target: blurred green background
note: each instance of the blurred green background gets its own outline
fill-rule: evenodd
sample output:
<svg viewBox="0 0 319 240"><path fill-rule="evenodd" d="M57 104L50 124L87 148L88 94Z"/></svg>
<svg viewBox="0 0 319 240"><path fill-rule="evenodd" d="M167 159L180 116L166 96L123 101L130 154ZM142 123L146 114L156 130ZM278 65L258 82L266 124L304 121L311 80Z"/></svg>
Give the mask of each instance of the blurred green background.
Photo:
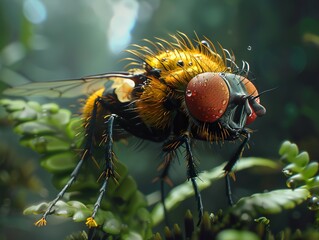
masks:
<svg viewBox="0 0 319 240"><path fill-rule="evenodd" d="M73 0L61 1L39 0L0 0L0 90L29 81L42 81L73 78L122 69L125 63L119 61L128 55L121 52L132 43L141 43L143 38L161 37L169 40L168 34L181 31L193 38L195 30L199 36L206 36L214 42L220 42L223 47L233 51L240 66L242 59L248 61L259 91L277 88L262 95L261 100L267 111L267 115L250 126L257 131L252 136L250 148L245 152L245 156L262 156L276 159L279 145L283 140L288 139L297 143L300 148L308 151L312 159L319 159L319 113L317 105L319 101L319 1L235 0L199 0L195 1L175 0ZM14 135L1 108L1 125L0 140L1 160L0 229L0 239L47 239L62 239L70 232L83 228L84 224L67 223L60 219L52 218L48 227L40 229L33 227L34 218L20 214L25 207L38 201L52 199L56 193L50 182L50 176L37 165L37 155L19 146L18 137ZM128 148L114 147L120 159L129 166L131 174L136 177L143 192L150 193L158 189L157 185L151 183L161 159L154 157L154 150L160 152L160 145L145 144L143 148L136 151L134 144ZM245 173L237 175L235 198L269 188L278 188L284 186L284 178L258 175L257 181L250 181L257 175ZM207 150L200 144L196 153L201 162L200 169L209 169L228 159L236 144L226 144L221 148L217 145ZM210 212L226 205L223 182L219 185L203 192ZM185 180L185 165L176 163L172 169L175 185ZM61 99L55 100L42 98L43 102L56 102L77 113L77 109L71 106L79 102L75 99L66 101ZM193 208L193 199L179 210L183 212L188 207ZM286 216L285 221L293 221L296 216ZM7 173L15 173L15 176L6 176ZM38 176L38 180L32 177Z"/></svg>

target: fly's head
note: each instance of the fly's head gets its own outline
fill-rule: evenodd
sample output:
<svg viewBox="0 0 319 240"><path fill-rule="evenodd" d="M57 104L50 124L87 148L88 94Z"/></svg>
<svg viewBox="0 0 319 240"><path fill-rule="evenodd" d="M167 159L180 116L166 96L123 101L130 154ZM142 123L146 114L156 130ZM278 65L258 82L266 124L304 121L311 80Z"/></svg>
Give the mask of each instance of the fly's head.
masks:
<svg viewBox="0 0 319 240"><path fill-rule="evenodd" d="M257 89L251 81L244 77L236 74L223 72L219 73L211 72L206 72L197 75L191 79L187 86L185 93L185 100L188 112L193 119L197 122L209 124L214 124L218 122L220 127L226 130L231 134L237 135L237 133L244 129L246 125L250 124L258 117L262 116L266 113L266 109L261 105Z"/></svg>

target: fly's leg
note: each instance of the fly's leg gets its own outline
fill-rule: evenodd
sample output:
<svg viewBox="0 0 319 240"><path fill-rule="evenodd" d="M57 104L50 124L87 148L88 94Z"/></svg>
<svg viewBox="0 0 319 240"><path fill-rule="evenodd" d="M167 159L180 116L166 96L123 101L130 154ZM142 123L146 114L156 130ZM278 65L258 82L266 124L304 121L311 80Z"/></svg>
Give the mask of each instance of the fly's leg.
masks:
<svg viewBox="0 0 319 240"><path fill-rule="evenodd" d="M203 207L201 195L198 188L196 181L198 174L196 167L195 161L191 148L190 144L190 140L189 136L185 136L186 153L187 167L187 171L188 179L190 179L192 183L195 194L196 199L197 203L197 207L199 216L198 217L198 221L197 225L199 225L201 222L203 214Z"/></svg>
<svg viewBox="0 0 319 240"><path fill-rule="evenodd" d="M187 176L188 180L191 180L193 188L195 193L195 197L197 202L198 216L199 219L197 225L199 225L202 219L203 213L203 207L201 195L198 188L196 181L196 179L198 175L197 169L196 168L195 159L193 155L191 146L190 142L190 138L188 134L185 134L180 136L175 139L169 141L164 144L163 149L164 152L174 151L178 148L183 144L185 144L186 152L187 172Z"/></svg>
<svg viewBox="0 0 319 240"><path fill-rule="evenodd" d="M94 219L100 207L102 200L107 188L108 181L110 178L114 178L114 154L112 149L113 143L113 131L114 121L117 117L117 115L113 114L112 114L107 117L106 123L105 121L106 126L106 130L105 151L105 168L101 176L102 177L104 178L103 182L100 188L98 197L94 205L94 208L91 217L87 218L86 224L89 228L93 227L97 227L98 225Z"/></svg>
<svg viewBox="0 0 319 240"><path fill-rule="evenodd" d="M228 162L224 168L223 170L225 171L226 189L226 195L228 199L229 204L232 205L234 204L232 197L232 194L230 182L230 174L232 170L232 169L241 156L250 138L250 134L245 128L242 133L245 137L243 141L236 151L232 157Z"/></svg>
<svg viewBox="0 0 319 240"><path fill-rule="evenodd" d="M88 125L86 129L86 139L83 151L81 155L81 158L72 172L68 181L64 187L60 191L57 195L55 199L51 202L46 210L42 216L43 217L34 224L37 226L45 226L47 223L47 219L46 221L47 216L53 213L54 212L53 208L56 204L64 195L68 188L73 184L77 177L84 162L90 157L92 157L93 143L94 131L96 123L97 107L101 99L97 98L94 103L94 105L92 111L90 121L89 119Z"/></svg>
<svg viewBox="0 0 319 240"><path fill-rule="evenodd" d="M168 175L171 164L173 159L174 153L173 151L170 151L165 153L164 160L162 164L160 165L158 169L163 171L161 173L155 180L160 180L160 186L161 198L161 202L163 207L165 220L166 225L169 226L169 222L167 216L167 211L165 203L165 183L166 183L171 186L173 185Z"/></svg>

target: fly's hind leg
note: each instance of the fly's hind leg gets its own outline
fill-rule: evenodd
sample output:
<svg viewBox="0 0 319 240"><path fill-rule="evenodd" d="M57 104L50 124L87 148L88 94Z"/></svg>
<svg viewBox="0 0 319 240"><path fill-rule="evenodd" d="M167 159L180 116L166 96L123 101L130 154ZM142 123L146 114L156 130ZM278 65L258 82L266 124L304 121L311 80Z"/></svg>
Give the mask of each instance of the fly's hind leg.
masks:
<svg viewBox="0 0 319 240"><path fill-rule="evenodd" d="M43 217L34 224L37 226L45 226L47 222L47 216L53 213L54 211L54 207L59 200L63 197L65 193L68 189L75 181L77 177L84 162L90 157L92 157L93 145L94 131L96 123L97 109L100 100L98 97L94 102L94 103L90 119L88 120L88 124L86 128L86 138L84 147L79 161L76 166L72 172L68 181L62 189L57 195L55 199L51 201L48 207L42 216Z"/></svg>
<svg viewBox="0 0 319 240"><path fill-rule="evenodd" d="M190 142L190 138L188 134L184 134L172 140L170 140L164 144L163 149L164 152L168 152L177 150L181 145L185 144L186 152L187 174L188 181L189 180L191 180L193 188L195 193L195 197L197 202L198 216L198 221L197 225L199 225L202 219L203 213L203 207L201 195L198 188L196 181L198 174L196 167L195 159L192 150Z"/></svg>
<svg viewBox="0 0 319 240"><path fill-rule="evenodd" d="M171 165L174 156L174 152L172 151L171 151L163 153L165 154L163 162L160 165L158 169L162 173L153 181L155 181L159 180L160 182L161 202L163 207L165 220L166 225L169 226L169 222L167 216L167 211L165 203L165 183L166 183L171 186L173 186L173 184L170 179L169 176L169 169Z"/></svg>
<svg viewBox="0 0 319 240"><path fill-rule="evenodd" d="M105 167L101 176L103 178L103 182L100 188L98 197L94 205L94 208L92 214L89 218L87 218L86 224L89 228L93 227L97 227L98 225L95 220L95 217L101 204L102 200L107 188L108 180L111 178L115 178L114 166L114 162L113 143L113 133L114 121L118 116L114 114L112 114L108 116L107 117L105 122L106 126L106 130L105 151Z"/></svg>

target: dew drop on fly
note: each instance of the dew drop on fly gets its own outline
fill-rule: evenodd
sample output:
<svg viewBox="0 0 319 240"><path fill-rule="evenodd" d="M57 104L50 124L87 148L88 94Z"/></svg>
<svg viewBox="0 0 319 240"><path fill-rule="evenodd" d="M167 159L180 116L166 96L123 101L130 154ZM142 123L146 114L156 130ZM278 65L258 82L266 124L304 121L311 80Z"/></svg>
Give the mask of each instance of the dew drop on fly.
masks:
<svg viewBox="0 0 319 240"><path fill-rule="evenodd" d="M253 48L249 45L247 48L248 51L251 51L252 49Z"/></svg>
<svg viewBox="0 0 319 240"><path fill-rule="evenodd" d="M190 97L192 96L192 91L191 90L187 90L186 93L187 96Z"/></svg>

